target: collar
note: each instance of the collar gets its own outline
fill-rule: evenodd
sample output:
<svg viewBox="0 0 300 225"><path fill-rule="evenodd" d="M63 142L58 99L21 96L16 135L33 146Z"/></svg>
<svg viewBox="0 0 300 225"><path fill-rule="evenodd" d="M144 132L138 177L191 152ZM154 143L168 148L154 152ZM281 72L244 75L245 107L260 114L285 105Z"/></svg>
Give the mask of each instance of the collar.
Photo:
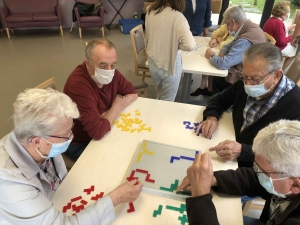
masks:
<svg viewBox="0 0 300 225"><path fill-rule="evenodd" d="M6 140L4 142L4 146L5 150L12 160L21 171L27 179L31 179L38 174L40 170L37 164L32 157L25 148L21 145L17 139L14 131L13 131L6 136Z"/></svg>
<svg viewBox="0 0 300 225"><path fill-rule="evenodd" d="M234 36L234 40L235 39L238 37L241 30L244 25L244 23L238 30L235 34Z"/></svg>

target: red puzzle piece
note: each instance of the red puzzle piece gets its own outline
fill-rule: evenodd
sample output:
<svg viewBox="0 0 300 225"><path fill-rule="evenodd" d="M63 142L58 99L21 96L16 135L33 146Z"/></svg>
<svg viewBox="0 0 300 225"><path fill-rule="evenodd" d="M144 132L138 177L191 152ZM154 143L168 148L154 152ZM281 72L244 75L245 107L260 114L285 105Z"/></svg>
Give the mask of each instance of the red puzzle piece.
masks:
<svg viewBox="0 0 300 225"><path fill-rule="evenodd" d="M83 191L87 193L88 195L92 193L91 192L95 191L94 190L94 185L92 185L91 188L84 189Z"/></svg>
<svg viewBox="0 0 300 225"><path fill-rule="evenodd" d="M129 177L126 178L126 180L131 181L131 180L138 179L138 177L134 177L135 172L138 172L147 174L146 177L145 181L153 183L155 183L155 180L151 179L150 178L150 174L147 172L149 171L138 169L134 170L133 169Z"/></svg>
<svg viewBox="0 0 300 225"><path fill-rule="evenodd" d="M82 199L80 202L81 204L86 205L88 202Z"/></svg>
<svg viewBox="0 0 300 225"><path fill-rule="evenodd" d="M150 179L150 174L147 174L145 181L153 183L155 183L155 180Z"/></svg>
<svg viewBox="0 0 300 225"><path fill-rule="evenodd" d="M70 202L65 206L63 207L62 212L65 213L67 213L65 212L69 209L71 209L71 202Z"/></svg>
<svg viewBox="0 0 300 225"><path fill-rule="evenodd" d="M130 213L135 211L135 210L134 206L132 202L130 202L129 205L129 210L128 208L127 213Z"/></svg>
<svg viewBox="0 0 300 225"><path fill-rule="evenodd" d="M104 193L104 192L99 193L101 194L96 194L96 195L91 197L91 200L96 200L94 201L98 200L98 199L103 197Z"/></svg>
<svg viewBox="0 0 300 225"><path fill-rule="evenodd" d="M74 202L79 200L82 199L82 196L77 196L79 197L76 197L72 199L71 198L71 202Z"/></svg>

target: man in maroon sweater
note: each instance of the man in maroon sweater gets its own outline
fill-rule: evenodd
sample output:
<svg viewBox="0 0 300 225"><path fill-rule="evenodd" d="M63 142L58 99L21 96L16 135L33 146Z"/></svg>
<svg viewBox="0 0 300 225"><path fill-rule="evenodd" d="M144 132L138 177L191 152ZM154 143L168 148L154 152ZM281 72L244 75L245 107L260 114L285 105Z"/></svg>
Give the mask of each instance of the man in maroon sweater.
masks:
<svg viewBox="0 0 300 225"><path fill-rule="evenodd" d="M100 39L95 39L89 42L86 48L86 58L82 64L77 66L68 78L63 91L76 103L80 113L79 119L75 120L73 130L74 138L66 153L73 159L77 160L92 138L97 140L101 139L104 135L110 131L112 123L124 108L137 99L138 96L132 84L124 78L122 74L116 69L117 57L116 49L113 43L104 38Z"/></svg>

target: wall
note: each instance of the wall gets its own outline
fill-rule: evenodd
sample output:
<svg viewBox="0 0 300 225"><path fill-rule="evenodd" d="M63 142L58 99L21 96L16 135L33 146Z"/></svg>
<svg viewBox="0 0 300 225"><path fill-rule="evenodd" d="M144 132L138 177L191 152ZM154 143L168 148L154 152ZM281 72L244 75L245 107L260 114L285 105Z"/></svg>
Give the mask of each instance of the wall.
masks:
<svg viewBox="0 0 300 225"><path fill-rule="evenodd" d="M127 1L124 5L120 13L123 17L124 18L132 18L134 12L138 12L139 18L143 10L143 5L145 0L127 0ZM73 0L58 0L59 4L61 7L62 18L63 28L67 28L71 27L72 21L72 12L73 6L76 2ZM106 25L110 23L114 16L115 16L116 12L112 5L110 4L108 0L102 0L102 5L103 3L104 8L107 12L108 13L104 15L104 21ZM117 10L118 9L119 9L125 0L110 0ZM118 24L118 20L122 18L118 15L115 19L113 23L114 24ZM3 0L0 0L0 7L4 6Z"/></svg>

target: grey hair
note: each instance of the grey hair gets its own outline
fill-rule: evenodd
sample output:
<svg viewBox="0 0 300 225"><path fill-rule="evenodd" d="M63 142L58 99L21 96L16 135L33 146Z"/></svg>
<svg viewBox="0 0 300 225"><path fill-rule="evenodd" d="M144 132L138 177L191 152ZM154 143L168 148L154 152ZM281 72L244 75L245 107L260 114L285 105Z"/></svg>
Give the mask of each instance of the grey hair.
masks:
<svg viewBox="0 0 300 225"><path fill-rule="evenodd" d="M232 19L237 23L244 23L247 19L246 13L245 12L241 6L233 6L235 7L228 8L225 12L223 16L225 22L227 23L231 21Z"/></svg>
<svg viewBox="0 0 300 225"><path fill-rule="evenodd" d="M282 120L272 123L263 129L259 131L255 139L252 147L255 154L259 154L266 158L270 161L272 167L278 172L282 172L292 177L300 177L300 121Z"/></svg>
<svg viewBox="0 0 300 225"><path fill-rule="evenodd" d="M268 71L272 71L280 68L281 69L283 65L283 61L282 54L279 48L271 44L271 43L266 42L264 43L255 44L246 49L243 55L243 65L246 61L248 63L252 63L253 61L260 60L265 60Z"/></svg>
<svg viewBox="0 0 300 225"><path fill-rule="evenodd" d="M74 119L79 117L79 112L75 103L65 94L49 88L47 89L42 89L35 88L31 89L27 89L21 93L17 96L13 118L14 124L14 130L17 138L21 144L26 144L32 137L37 136L46 137L44 136L52 134L57 130L57 126L62 122L69 118L73 118Z"/></svg>
<svg viewBox="0 0 300 225"><path fill-rule="evenodd" d="M91 56L93 51L96 46L101 45L105 46L108 49L112 49L112 48L116 49L115 45L111 42L108 40L104 38L96 38L98 39L94 39L90 41L89 41L86 47L85 53L86 55L86 57L89 61L91 58Z"/></svg>

